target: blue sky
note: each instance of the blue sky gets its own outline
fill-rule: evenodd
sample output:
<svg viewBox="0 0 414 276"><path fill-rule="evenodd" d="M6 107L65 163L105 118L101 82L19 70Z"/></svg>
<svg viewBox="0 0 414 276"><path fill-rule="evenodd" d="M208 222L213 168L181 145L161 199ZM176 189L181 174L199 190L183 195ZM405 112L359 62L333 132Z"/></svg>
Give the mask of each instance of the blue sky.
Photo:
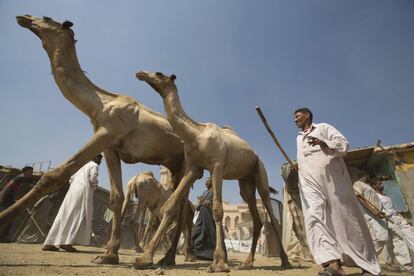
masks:
<svg viewBox="0 0 414 276"><path fill-rule="evenodd" d="M380 138L385 146L413 141L414 63L414 1L332 1L273 1L269 0L253 1L218 0L204 1L114 1L99 0L83 1L34 1L12 0L0 2L0 32L2 36L0 47L0 114L2 131L0 137L0 164L21 167L28 163L50 159L54 167L66 160L80 148L92 134L92 128L88 118L73 106L62 96L53 79L48 58L37 36L16 24L15 15L49 16L58 21L73 21L79 61L83 69L95 84L110 91L131 96L154 110L164 112L161 99L148 85L135 79L134 74L138 69L177 74L177 84L184 109L194 120L232 126L255 150L265 163L271 185L281 191L283 182L280 176L280 165L285 161L274 145L256 113L255 106L259 104L288 155L295 159L296 150L295 139L297 132L292 113L296 108L307 106L314 112L315 122L327 122L338 128L350 141L352 148L371 146ZM236 181L226 181L223 188L223 199L235 203L241 202ZM132 176L149 168L158 174L157 166L131 165L123 164L124 185ZM105 165L100 168L100 182L103 187L109 187ZM191 199L202 192L204 185L200 180L191 192Z"/></svg>

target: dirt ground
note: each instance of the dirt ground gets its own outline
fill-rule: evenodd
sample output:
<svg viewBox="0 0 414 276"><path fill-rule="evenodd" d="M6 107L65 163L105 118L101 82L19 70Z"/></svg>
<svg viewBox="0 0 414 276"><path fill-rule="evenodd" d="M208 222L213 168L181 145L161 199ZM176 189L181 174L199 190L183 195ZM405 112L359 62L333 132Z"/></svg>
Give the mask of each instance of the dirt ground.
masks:
<svg viewBox="0 0 414 276"><path fill-rule="evenodd" d="M112 275L116 276L127 275L157 275L155 269L143 270L135 270L132 266L132 257L138 255L132 250L120 250L120 265L97 265L90 262L96 255L104 253L104 248L77 246L80 251L79 253L55 252L47 252L41 251L41 245L32 245L11 243L9 244L0 244L0 275L14 276L17 275L91 275L98 276L102 275L107 276ZM260 255L256 255L255 268L250 270L238 270L237 267L245 258L246 254L229 252L229 263L230 273L218 273L218 275L243 275L247 276L260 275L316 275L321 271L320 267L312 263L293 263L294 269L284 270L280 269L280 260L276 258L272 258L268 259ZM176 259L177 266L162 268L163 275L188 275L192 276L207 275L211 275L206 272L210 262L206 261L198 261L190 263L186 263L183 256L178 255ZM344 268L349 275L360 275L360 269L356 268ZM155 260L161 259L162 255L157 253ZM403 275L395 273L387 273L387 275Z"/></svg>

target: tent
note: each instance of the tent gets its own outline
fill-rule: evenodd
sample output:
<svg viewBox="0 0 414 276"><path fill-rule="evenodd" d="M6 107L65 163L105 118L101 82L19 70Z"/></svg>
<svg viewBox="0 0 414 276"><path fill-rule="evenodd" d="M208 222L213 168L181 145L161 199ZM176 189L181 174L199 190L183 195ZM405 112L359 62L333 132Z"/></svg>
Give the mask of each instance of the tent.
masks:
<svg viewBox="0 0 414 276"><path fill-rule="evenodd" d="M43 243L55 218L68 189L69 185L67 182L63 187L53 194L42 197L31 209L28 208L19 214L11 224L7 237L1 237L11 242L28 243ZM94 207L92 223L92 230L91 245L98 246L104 246L109 239L111 230L111 219L106 219L105 215L111 212L109 208L109 191L100 187L98 187L94 194ZM18 169L2 166L0 169L0 189L12 179L22 172ZM35 172L29 184L23 186L16 198L20 198L29 191L40 178L42 173Z"/></svg>

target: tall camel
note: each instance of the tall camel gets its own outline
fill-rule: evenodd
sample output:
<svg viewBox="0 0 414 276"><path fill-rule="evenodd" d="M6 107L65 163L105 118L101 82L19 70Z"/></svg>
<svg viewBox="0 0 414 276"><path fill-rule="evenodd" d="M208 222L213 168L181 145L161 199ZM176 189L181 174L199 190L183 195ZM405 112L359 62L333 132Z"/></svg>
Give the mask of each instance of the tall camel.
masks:
<svg viewBox="0 0 414 276"><path fill-rule="evenodd" d="M52 171L45 173L30 192L8 209L0 213L0 225L9 223L17 212L33 204L44 195L51 193L68 181L70 177L85 164L100 152L104 152L110 180L110 200L111 208L114 213L110 240L108 241L106 254L96 257L95 263L110 263L114 264L119 262L118 252L120 243L121 210L124 197L122 186L121 167L121 160L127 163L134 163L161 164L168 168L175 175L177 183L184 171L184 165L183 142L173 131L168 121L161 114L151 110L130 97L108 92L92 83L85 75L81 68L76 54L74 33L71 28L73 24L68 21L60 23L46 17L42 19L29 15L17 16L18 24L28 29L41 39L43 47L46 51L50 60L54 78L64 97L90 118L94 131L94 135L76 154ZM163 260L166 264L174 264L176 248L172 247ZM182 208L183 218L187 208Z"/></svg>
<svg viewBox="0 0 414 276"><path fill-rule="evenodd" d="M145 171L133 177L127 184L125 195L125 199L122 208L121 216L124 217L128 204L135 196L138 200L137 210L141 210L147 207L149 211L149 219L142 239L145 241L152 230L152 226L156 225L156 220L161 221L162 217L161 209L164 204L172 193L172 190L165 190L163 186L157 181L151 171ZM185 261L191 261L193 257L191 246L191 236L185 231L183 231L185 242ZM170 228L166 236L171 242L171 237L174 237L179 229L177 228L178 224L174 223ZM192 221L194 214L194 208L191 208L185 221L190 224L184 229L192 229ZM139 248L139 239L136 238L136 247ZM174 221L178 221L177 217ZM134 231L138 229L134 229Z"/></svg>
<svg viewBox="0 0 414 276"><path fill-rule="evenodd" d="M136 267L145 266L152 262L154 248L170 222L177 204L187 192L195 180L195 176L205 169L210 172L213 186L213 216L216 227L216 240L220 241L223 237L222 222L223 217L222 196L222 179L234 179L239 181L240 193L243 199L248 205L253 222L253 239L250 252L243 264L242 267L252 267L257 243L262 225L257 208L255 194L257 189L277 234L278 243L281 248L281 255L282 267L286 268L290 267L288 259L282 246L280 230L271 205L267 175L263 163L247 142L241 139L232 128L223 128L211 123L201 123L193 121L184 111L181 105L175 83L175 75L167 76L161 73L156 73L141 71L136 74L137 78L148 83L163 98L164 106L168 120L176 133L181 137L184 142L185 157L187 161L188 168L178 187L164 205L164 215L159 228L142 257L136 259ZM212 264L209 268L209 272L225 272L229 270L224 258L224 253L221 241L216 243L216 247Z"/></svg>

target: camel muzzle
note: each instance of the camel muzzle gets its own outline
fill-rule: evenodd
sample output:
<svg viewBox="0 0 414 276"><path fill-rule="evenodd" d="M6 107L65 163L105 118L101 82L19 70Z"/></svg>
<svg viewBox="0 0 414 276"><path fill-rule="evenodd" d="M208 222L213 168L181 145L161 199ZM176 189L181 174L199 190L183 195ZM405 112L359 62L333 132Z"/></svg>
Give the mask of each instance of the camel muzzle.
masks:
<svg viewBox="0 0 414 276"><path fill-rule="evenodd" d="M38 31L36 26L33 25L33 21L38 18L36 18L30 15L27 15L23 16L16 16L17 23L24 28L26 28L33 32L34 34L40 38L41 38L40 35L39 31Z"/></svg>
<svg viewBox="0 0 414 276"><path fill-rule="evenodd" d="M26 16L16 16L17 23L21 26L25 28L30 28L32 26L32 22L33 20L32 16L28 15L24 15Z"/></svg>
<svg viewBox="0 0 414 276"><path fill-rule="evenodd" d="M142 81L145 80L146 75L148 75L143 71L138 72L136 74L136 78L137 78Z"/></svg>

